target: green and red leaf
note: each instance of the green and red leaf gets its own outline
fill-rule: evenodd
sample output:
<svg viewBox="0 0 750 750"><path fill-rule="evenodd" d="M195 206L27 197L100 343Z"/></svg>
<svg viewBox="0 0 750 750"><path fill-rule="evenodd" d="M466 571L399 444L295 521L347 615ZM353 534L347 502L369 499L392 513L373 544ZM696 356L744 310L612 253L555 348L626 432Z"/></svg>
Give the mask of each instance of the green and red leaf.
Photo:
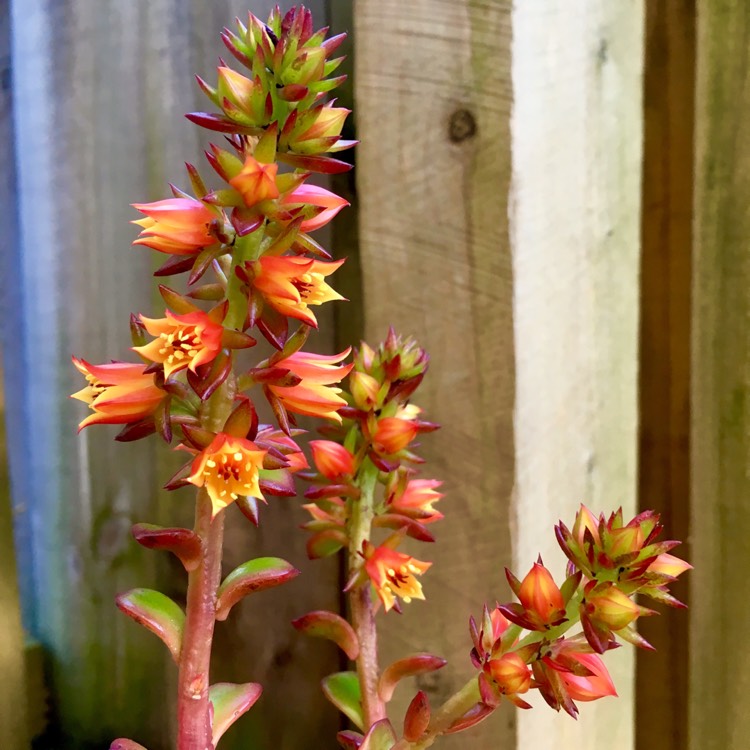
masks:
<svg viewBox="0 0 750 750"><path fill-rule="evenodd" d="M185 618L184 613L180 607L168 597L160 592L151 589L139 588L116 596L116 604L119 609L159 637L169 649L175 662L179 662Z"/></svg>
<svg viewBox="0 0 750 750"><path fill-rule="evenodd" d="M209 688L209 700L212 706L212 740L214 748L229 727L255 703L262 693L262 687L256 683L235 684L231 683L216 683Z"/></svg>
<svg viewBox="0 0 750 750"><path fill-rule="evenodd" d="M230 610L236 603L249 594L280 585L297 576L301 572L283 559L272 557L264 557L249 561L239 566L225 578L218 590L216 616L217 620L226 620Z"/></svg>
<svg viewBox="0 0 750 750"><path fill-rule="evenodd" d="M350 719L359 729L364 729L365 723L361 699L359 680L356 672L348 671L332 674L322 680L322 689L328 700Z"/></svg>
<svg viewBox="0 0 750 750"><path fill-rule="evenodd" d="M332 641L338 645L350 660L355 660L359 653L359 644L357 636L350 624L339 615L328 611L313 611L293 621L292 625L299 631L313 637L321 637Z"/></svg>

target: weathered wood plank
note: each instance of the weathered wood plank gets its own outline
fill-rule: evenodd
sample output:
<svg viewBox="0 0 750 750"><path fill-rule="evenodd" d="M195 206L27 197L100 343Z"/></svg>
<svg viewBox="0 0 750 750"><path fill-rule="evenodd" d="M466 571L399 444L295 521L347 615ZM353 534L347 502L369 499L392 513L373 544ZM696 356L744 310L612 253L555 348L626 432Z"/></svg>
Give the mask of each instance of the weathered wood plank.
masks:
<svg viewBox="0 0 750 750"><path fill-rule="evenodd" d="M750 689L750 656L744 645L750 614L750 586L747 575L750 551L750 349L748 326L750 319L750 104L750 6L742 0L717 0L699 5L697 47L694 286L693 291L692 414L691 451L693 475L691 513L693 556L696 568L691 574L691 618L689 747L695 750L738 750L747 747L750 725L745 699Z"/></svg>
<svg viewBox="0 0 750 750"><path fill-rule="evenodd" d="M515 338L516 342L516 545L514 559L521 575L526 573L538 552L562 576L563 559L552 534L552 525L560 518L571 519L581 501L597 512L621 506L629 516L635 511L637 422L637 351L641 134L642 4L641 0L550 1L516 4L513 19L513 202L512 206ZM560 748L626 750L633 745L633 656L630 648L606 656L620 697L583 705L578 723L541 707L518 715L519 747L553 747Z"/></svg>
<svg viewBox="0 0 750 750"><path fill-rule="evenodd" d="M0 386L0 634L0 673L3 677L0 681L0 746L9 750L27 750L30 746L29 727L27 721L28 712L24 654L24 642L21 620L14 554L8 472L6 458L6 440L2 391Z"/></svg>
<svg viewBox="0 0 750 750"><path fill-rule="evenodd" d="M510 2L359 0L355 6L355 94L358 134L357 168L366 335L372 342L383 336L390 322L403 334L414 334L432 355L432 365L417 400L443 428L423 441L428 475L444 479L447 496L440 507L449 517L436 529L438 544L413 554L436 561L425 580L427 603L410 605L402 617L384 616L382 663L425 648L448 658L451 664L422 685L435 705L471 675L467 616L507 593L502 566L511 562L509 512L514 476L513 408L514 364L510 252L506 209L510 176ZM507 707L472 732L441 742L444 748L514 748L513 712ZM399 727L404 708L413 693L401 687L392 714Z"/></svg>
<svg viewBox="0 0 750 750"><path fill-rule="evenodd" d="M646 3L646 44L644 86L644 154L641 275L639 500L641 509L654 508L661 513L668 538L689 539L690 457L690 310L693 179L693 136L695 73L695 0L680 0L666 3ZM657 648L656 653L638 652L636 663L636 746L643 749L681 750L687 746L688 633L690 617L683 611L665 608L661 616L643 620L639 631ZM678 581L672 589L679 599L687 601L688 580ZM689 547L680 547L680 556L691 558Z"/></svg>
<svg viewBox="0 0 750 750"><path fill-rule="evenodd" d="M2 353L0 353L0 634L0 673L4 677L0 682L0 746L12 750L28 750L30 739L27 717L28 713L23 643L16 563L14 552L12 516L7 459L7 439L3 382ZM0 245L3 249L2 255L8 256L15 245L17 237L17 223L14 209L14 172L11 70L10 52L11 38L9 0L0 0L0 155L4 167L0 181L0 205L5 206L3 220L0 224ZM3 302L12 305L16 300L12 298ZM6 264L0 259L0 274Z"/></svg>
<svg viewBox="0 0 750 750"><path fill-rule="evenodd" d="M217 33L249 7L246 1L84 0L56 3L45 0L11 0L14 27L13 72L19 170L20 241L4 280L18 298L7 351L14 364L9 383L11 419L18 429L18 446L11 455L27 623L50 657L57 732L50 740L55 748L102 748L115 736L130 735L153 750L170 747L174 669L157 640L115 611L113 594L138 584L159 588L179 598L184 588L176 568L164 558L140 549L129 538L132 521L191 523L191 494L163 495L156 489L170 476L163 451L147 441L129 445L113 444L114 429L88 430L74 437L80 410L66 396L80 386L68 362L71 351L94 361L127 357L129 312L157 310L148 276L152 261L150 252L128 246L135 235L129 203L166 197L168 180L185 186L183 160L200 162L202 141L197 128L181 118L184 112L207 106L191 76L197 71L211 79L219 55L225 54ZM333 708L324 706L316 678L337 668L336 654L314 642L295 637L287 620L314 606L336 606L337 569L316 566L312 575L261 618L253 601L219 632L217 678L265 681L266 694L246 723L240 722L222 747L309 748L308 737L332 736L339 720ZM296 504L277 502L264 517L265 531L255 534L238 515L232 519L227 566L261 553L285 555L301 568L304 562L304 535L290 531L302 519ZM289 695L300 704L299 721L288 722ZM273 672L271 666L286 662L290 651L301 659ZM262 16L273 2L249 3Z"/></svg>

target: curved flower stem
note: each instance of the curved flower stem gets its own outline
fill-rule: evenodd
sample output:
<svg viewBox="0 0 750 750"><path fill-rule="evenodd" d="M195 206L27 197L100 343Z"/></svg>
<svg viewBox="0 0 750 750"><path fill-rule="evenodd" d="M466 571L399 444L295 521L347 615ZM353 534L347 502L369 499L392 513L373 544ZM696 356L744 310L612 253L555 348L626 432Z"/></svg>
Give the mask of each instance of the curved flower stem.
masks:
<svg viewBox="0 0 750 750"><path fill-rule="evenodd" d="M377 632L370 584L368 583L357 585L348 593L348 597L353 627L358 637L360 650L356 663L360 686L366 730L377 721L386 717L385 705L378 693L377 686L379 675L377 648ZM374 513L374 495L378 474L378 470L368 458L364 460L357 479L361 494L360 498L352 502L352 515L350 523L349 570L351 572L361 567L362 561L360 554L364 541L369 541Z"/></svg>
<svg viewBox="0 0 750 750"><path fill-rule="evenodd" d="M220 583L223 546L224 513L220 512L212 519L212 504L206 489L200 488L197 493L194 530L201 540L202 552L201 565L189 573L186 612L178 680L178 727L177 750L213 750L209 697L211 651L215 620L217 591ZM231 410L234 398L234 385L231 376L211 397L204 405L203 425L208 429L220 430Z"/></svg>

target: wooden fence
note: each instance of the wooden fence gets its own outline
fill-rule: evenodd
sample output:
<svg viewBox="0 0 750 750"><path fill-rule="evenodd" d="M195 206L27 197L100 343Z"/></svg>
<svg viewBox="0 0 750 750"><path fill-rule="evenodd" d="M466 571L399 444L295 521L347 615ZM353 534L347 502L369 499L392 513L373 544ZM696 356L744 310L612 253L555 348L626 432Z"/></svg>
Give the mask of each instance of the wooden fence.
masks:
<svg viewBox="0 0 750 750"><path fill-rule="evenodd" d="M468 614L507 594L503 566L526 570L538 553L559 568L551 526L584 502L597 509L655 507L663 513L669 535L686 539L694 570L678 593L691 607L643 624L657 654L613 654L619 697L584 706L578 723L540 708L525 713L508 709L445 746L446 750L537 747L541 750L744 750L750 719L744 708L750 661L744 635L750 620L750 502L750 6L743 0L329 0L311 5L337 29L353 30L353 84L341 92L355 106L358 146L355 173L335 180L355 205L332 232L336 253L353 257L343 281L353 305L317 343L323 349L383 335L389 322L417 336L433 355L421 402L444 429L424 441L433 474L446 480L448 496L424 603L385 621L384 661L414 648L448 656L451 666L420 684L435 702L467 677ZM163 698L176 679L159 643L114 610L113 594L136 584L183 595L170 564L127 541L131 522L188 518L188 499L158 491L171 466L146 443L122 446L86 433L75 439L69 351L93 358L124 354L130 309L152 309L148 254L131 251L130 202L157 199L201 149L196 129L179 116L200 102L191 73L209 74L220 51L217 31L248 5L237 0L69 0L0 0L0 137L6 164L2 184L4 355L16 546L24 624L43 649L50 710L45 750L103 748L114 735L137 735L152 750L166 750L173 726ZM227 565L254 554L283 554L302 569L304 583L266 593L218 630L219 679L262 681L265 697L221 744L228 750L304 750L333 747L338 718L319 693L317 679L338 666L334 649L295 636L287 621L310 608L338 606L337 566L306 563L297 502L279 501L267 509L260 532L230 524ZM3 619L0 747L28 748L12 564L3 558L0 604ZM0 492L0 535L8 535L7 501ZM272 3L252 2L253 13L264 14ZM39 699L32 697L29 716L40 716Z"/></svg>

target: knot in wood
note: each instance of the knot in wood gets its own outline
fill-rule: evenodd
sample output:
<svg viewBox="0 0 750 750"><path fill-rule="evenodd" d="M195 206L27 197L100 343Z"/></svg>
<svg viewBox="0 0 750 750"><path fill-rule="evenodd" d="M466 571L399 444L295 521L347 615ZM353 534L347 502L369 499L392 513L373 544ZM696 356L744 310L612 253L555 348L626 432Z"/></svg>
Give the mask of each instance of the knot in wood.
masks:
<svg viewBox="0 0 750 750"><path fill-rule="evenodd" d="M468 109L460 108L454 112L450 117L448 130L449 138L453 143L458 143L473 137L477 131L477 125L475 117Z"/></svg>

